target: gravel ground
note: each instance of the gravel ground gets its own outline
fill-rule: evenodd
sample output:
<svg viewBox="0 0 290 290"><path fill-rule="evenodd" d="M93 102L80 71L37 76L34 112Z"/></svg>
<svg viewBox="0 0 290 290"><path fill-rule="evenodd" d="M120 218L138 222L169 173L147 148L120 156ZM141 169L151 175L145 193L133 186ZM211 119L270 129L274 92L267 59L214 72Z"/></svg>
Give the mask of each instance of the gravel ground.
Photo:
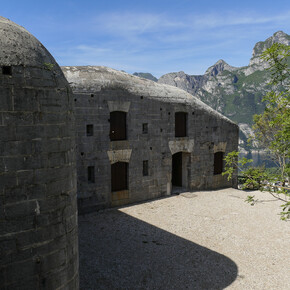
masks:
<svg viewBox="0 0 290 290"><path fill-rule="evenodd" d="M216 191L190 192L116 209L111 209L79 217L80 277L80 289L225 289L290 289L290 252L289 248L290 232L290 224L279 219L279 201L273 199L269 194L256 191L249 193L233 189L225 189ZM261 201L252 206L244 201L248 194L253 194Z"/></svg>

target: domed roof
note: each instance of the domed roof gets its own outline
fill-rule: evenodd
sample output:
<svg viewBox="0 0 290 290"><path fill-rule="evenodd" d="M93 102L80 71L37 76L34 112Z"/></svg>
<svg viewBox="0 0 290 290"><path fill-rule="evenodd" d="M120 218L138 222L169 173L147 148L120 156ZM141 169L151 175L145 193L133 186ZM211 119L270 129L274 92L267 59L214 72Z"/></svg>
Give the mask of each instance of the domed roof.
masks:
<svg viewBox="0 0 290 290"><path fill-rule="evenodd" d="M0 65L18 65L42 67L46 64L50 64L57 65L55 60L47 50L34 36L30 34L27 30L6 18L0 16Z"/></svg>
<svg viewBox="0 0 290 290"><path fill-rule="evenodd" d="M185 91L176 87L164 84L157 83L153 81L131 75L125 72L114 70L114 69L102 66L65 66L60 68L62 68L63 72L69 83L74 93L78 93L100 91L104 89L110 88L126 90L131 93L164 102L171 103L180 103L190 105L206 111L218 118L221 118L229 122L234 124L233 122L204 103L195 96L191 95Z"/></svg>

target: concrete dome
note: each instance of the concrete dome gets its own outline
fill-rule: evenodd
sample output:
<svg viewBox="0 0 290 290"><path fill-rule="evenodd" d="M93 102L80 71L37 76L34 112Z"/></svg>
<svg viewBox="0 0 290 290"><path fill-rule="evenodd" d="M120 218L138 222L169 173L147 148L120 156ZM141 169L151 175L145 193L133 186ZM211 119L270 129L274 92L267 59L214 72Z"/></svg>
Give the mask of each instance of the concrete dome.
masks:
<svg viewBox="0 0 290 290"><path fill-rule="evenodd" d="M44 63L49 63L56 64L55 60L43 45L32 35L24 28L5 18L0 16L0 36L1 34L0 43L0 63L3 65L14 65L37 66L39 67L44 65Z"/></svg>
<svg viewBox="0 0 290 290"><path fill-rule="evenodd" d="M65 76L70 83L74 93L79 93L91 91L91 92L109 89L117 89L126 90L131 93L164 102L169 103L177 103L186 104L203 110L210 113L215 116L228 122L234 124L232 121L216 111L201 101L196 97L177 87L169 85L157 83L153 81L135 76L127 73L103 66L63 66L62 70Z"/></svg>
<svg viewBox="0 0 290 290"><path fill-rule="evenodd" d="M23 28L1 16L0 21L0 257L0 287L15 289L78 289L77 209L76 204L76 182L74 116L72 110L72 95L68 84L61 70L53 58L38 40Z"/></svg>

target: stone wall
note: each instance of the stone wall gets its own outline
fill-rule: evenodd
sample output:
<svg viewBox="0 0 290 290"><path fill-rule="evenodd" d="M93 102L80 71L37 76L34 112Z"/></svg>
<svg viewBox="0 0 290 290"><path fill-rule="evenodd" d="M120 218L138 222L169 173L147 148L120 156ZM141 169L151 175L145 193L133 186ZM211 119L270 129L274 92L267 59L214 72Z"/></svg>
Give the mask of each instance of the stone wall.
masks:
<svg viewBox="0 0 290 290"><path fill-rule="evenodd" d="M76 195L75 130L74 115L72 109L72 95L69 86L60 69L51 56L36 39L23 28L4 18L0 18L0 175L0 289L78 289L78 269L77 218ZM50 62L50 66L45 65L46 61Z"/></svg>
<svg viewBox="0 0 290 290"><path fill-rule="evenodd" d="M227 119L213 113L200 105L185 101L166 101L148 95L144 87L144 94L138 93L120 86L116 88L113 84L99 88L97 78L106 79L106 76L96 75L92 74L92 78L96 79L95 84L85 87L83 76L79 74L79 81L83 83L81 90L74 82L73 84L76 119L77 143L77 166L79 211L83 212L90 211L104 207L120 205L155 198L172 194L172 154L183 151L182 187L186 190L212 189L235 185L235 180L230 182L220 174L214 176L214 152L221 151L227 153L237 149L238 143L238 127ZM111 164L118 161L128 162L128 171L129 185L127 192L111 192ZM127 140L117 141L110 141L110 111L127 111ZM175 112L187 112L187 137L175 137ZM88 182L87 166L94 166L95 170L94 182ZM144 160L148 160L149 176L143 176L143 164ZM88 124L93 125L93 136L86 136L86 128ZM70 68L62 68L70 83L73 78L68 77L71 72ZM148 133L142 133L144 123L148 124ZM128 82L128 86L134 86L134 82ZM151 82L146 82L150 91Z"/></svg>

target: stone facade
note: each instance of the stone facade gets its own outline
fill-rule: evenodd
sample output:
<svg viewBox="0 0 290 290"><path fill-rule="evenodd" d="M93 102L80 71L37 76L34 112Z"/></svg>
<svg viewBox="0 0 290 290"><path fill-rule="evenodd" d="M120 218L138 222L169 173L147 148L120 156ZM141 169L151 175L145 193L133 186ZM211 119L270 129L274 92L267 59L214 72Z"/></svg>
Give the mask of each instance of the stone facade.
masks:
<svg viewBox="0 0 290 290"><path fill-rule="evenodd" d="M72 106L73 99L69 86L61 70L53 58L38 40L23 28L0 16L0 289L78 289L78 256L77 233L76 183L75 160L75 127Z"/></svg>
<svg viewBox="0 0 290 290"><path fill-rule="evenodd" d="M79 211L85 212L108 206L117 206L172 194L175 189L171 186L177 183L177 189L191 190L212 189L224 187L236 186L236 179L229 181L220 174L216 164L225 154L238 148L238 126L191 95L175 87L159 84L108 68L88 66L89 67L62 67L63 71L73 90L76 116L78 193ZM126 119L126 137L121 140L111 140L112 128L112 112L122 112ZM186 123L186 133L180 137L176 137L176 113L181 113L181 117ZM120 190L114 190L116 180L122 184L122 176L125 172L127 185L119 186ZM121 168L119 172L114 166L117 162Z"/></svg>
<svg viewBox="0 0 290 290"><path fill-rule="evenodd" d="M116 206L169 195L176 191L210 189L236 185L236 179L229 181L221 175L223 155L238 148L238 126L191 95L177 88L152 82L104 67L64 67L62 72L58 65L42 44L23 28L0 16L0 210L0 289L78 289L77 205L76 189L80 212L86 212L105 207ZM73 95L63 72L74 90Z"/></svg>

